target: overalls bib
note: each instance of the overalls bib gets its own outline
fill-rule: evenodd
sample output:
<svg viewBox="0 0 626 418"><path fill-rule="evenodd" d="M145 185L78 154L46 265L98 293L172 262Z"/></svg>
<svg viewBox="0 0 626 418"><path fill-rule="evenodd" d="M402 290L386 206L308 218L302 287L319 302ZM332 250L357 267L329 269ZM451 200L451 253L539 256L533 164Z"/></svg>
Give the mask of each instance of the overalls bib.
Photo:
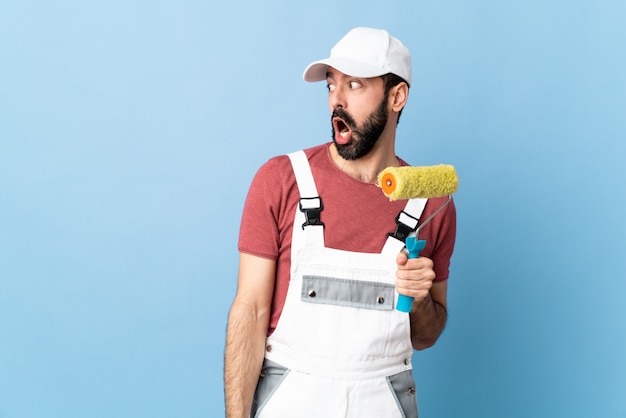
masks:
<svg viewBox="0 0 626 418"><path fill-rule="evenodd" d="M381 253L377 254L344 251L324 247L324 227L319 216L322 206L306 155L300 151L289 155L294 169L301 199L294 220L291 254L291 276L285 303L276 329L266 342L265 360L252 409L252 416L262 418L368 418L417 418L415 384L412 375L409 315L395 310L396 255L405 247L403 241L389 235ZM397 220L407 216L418 221L427 199L411 199Z"/></svg>

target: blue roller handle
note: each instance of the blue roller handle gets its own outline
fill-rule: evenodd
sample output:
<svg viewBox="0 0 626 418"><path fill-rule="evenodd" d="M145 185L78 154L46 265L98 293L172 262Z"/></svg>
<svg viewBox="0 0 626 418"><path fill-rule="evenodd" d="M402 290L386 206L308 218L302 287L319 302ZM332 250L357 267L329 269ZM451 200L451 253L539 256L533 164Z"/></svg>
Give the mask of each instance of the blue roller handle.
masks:
<svg viewBox="0 0 626 418"><path fill-rule="evenodd" d="M419 252L424 248L426 244L426 240L419 240L414 236L410 236L406 238L405 245L408 251L408 258L419 258ZM403 312L410 312L413 304L414 298L412 297L400 294L398 300L396 307L397 310Z"/></svg>

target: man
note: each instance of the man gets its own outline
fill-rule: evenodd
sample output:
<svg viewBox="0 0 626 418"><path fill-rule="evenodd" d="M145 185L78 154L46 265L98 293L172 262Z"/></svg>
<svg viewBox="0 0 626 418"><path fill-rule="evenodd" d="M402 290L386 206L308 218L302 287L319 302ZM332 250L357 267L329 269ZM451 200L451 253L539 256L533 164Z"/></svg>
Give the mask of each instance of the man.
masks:
<svg viewBox="0 0 626 418"><path fill-rule="evenodd" d="M395 155L396 126L407 100L411 76L410 54L401 42L383 30L356 27L333 47L330 58L309 64L304 73L305 81L326 81L332 126L332 142L268 161L256 174L246 200L239 239L240 261L237 293L229 315L225 356L226 417L301 417L417 417L416 394L411 365L412 350L432 347L445 326L448 269L455 241L456 223L454 203L448 204L419 234L427 243L419 258L409 259L403 249L407 227L401 219L425 218L442 204L443 198L389 202L377 184L377 176L385 167L407 165ZM415 297L410 315L394 309L398 294Z"/></svg>

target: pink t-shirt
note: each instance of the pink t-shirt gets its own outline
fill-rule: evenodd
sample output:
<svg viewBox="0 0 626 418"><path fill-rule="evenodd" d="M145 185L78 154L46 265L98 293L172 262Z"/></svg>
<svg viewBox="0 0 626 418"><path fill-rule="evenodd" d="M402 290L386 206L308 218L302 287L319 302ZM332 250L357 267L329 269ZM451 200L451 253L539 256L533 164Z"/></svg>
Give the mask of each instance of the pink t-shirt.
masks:
<svg viewBox="0 0 626 418"><path fill-rule="evenodd" d="M381 251L389 233L395 231L397 214L407 205L405 200L390 202L379 187L373 184L360 182L347 175L334 165L329 155L328 144L324 144L305 150L324 207L320 217L325 226L324 233L326 247L355 252L377 253ZM238 251L278 261L269 333L275 329L285 301L290 277L291 245L294 217L300 196L289 157L283 155L271 159L260 168L253 180L247 196L243 212L239 237ZM448 280L450 259L453 253L456 231L456 215L454 202L450 202L428 225L421 230L418 238L428 242L419 255L433 259L436 282ZM433 198L428 201L421 218L424 219L444 202L446 198Z"/></svg>

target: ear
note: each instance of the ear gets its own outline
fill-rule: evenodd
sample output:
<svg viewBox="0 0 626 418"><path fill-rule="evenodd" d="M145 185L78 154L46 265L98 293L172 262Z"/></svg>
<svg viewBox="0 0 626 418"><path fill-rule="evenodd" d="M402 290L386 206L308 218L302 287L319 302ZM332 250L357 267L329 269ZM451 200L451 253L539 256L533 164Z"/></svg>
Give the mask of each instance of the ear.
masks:
<svg viewBox="0 0 626 418"><path fill-rule="evenodd" d="M404 82L402 82L392 88L390 92L390 98L389 102L391 105L392 110L396 112L400 112L404 107L408 99L408 89L409 91L408 85Z"/></svg>

